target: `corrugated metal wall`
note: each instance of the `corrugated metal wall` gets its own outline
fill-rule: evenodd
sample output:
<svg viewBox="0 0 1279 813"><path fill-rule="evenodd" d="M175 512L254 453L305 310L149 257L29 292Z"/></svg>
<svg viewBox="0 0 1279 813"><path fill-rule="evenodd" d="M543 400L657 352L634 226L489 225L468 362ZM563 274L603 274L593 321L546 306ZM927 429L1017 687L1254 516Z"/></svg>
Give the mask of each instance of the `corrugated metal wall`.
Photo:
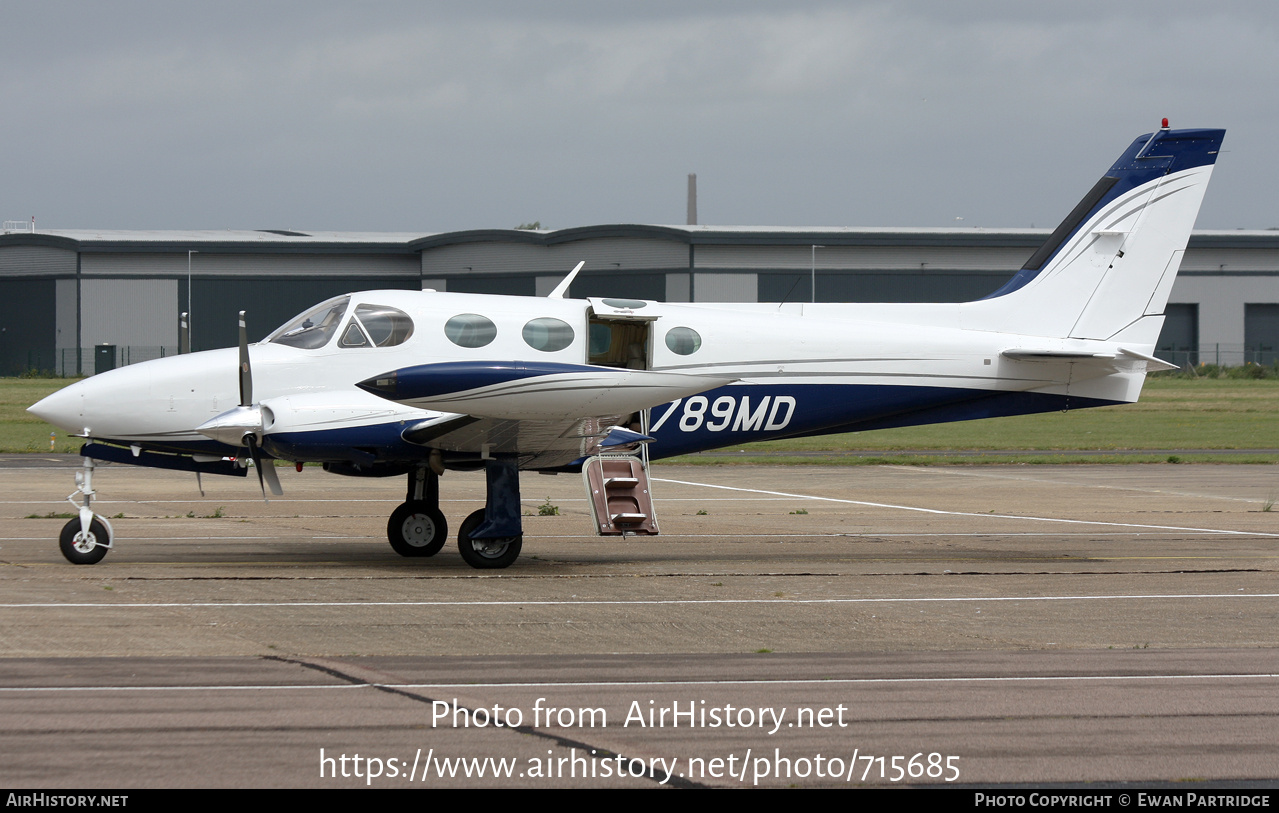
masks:
<svg viewBox="0 0 1279 813"><path fill-rule="evenodd" d="M76 279L58 279L56 283L56 347L60 349L67 348L75 348L77 344L77 322L78 318L77 295L78 286Z"/></svg>
<svg viewBox="0 0 1279 813"><path fill-rule="evenodd" d="M86 347L102 344L112 344L120 346L176 347L178 343L177 317L179 312L178 285L177 280L101 279L83 279L81 285L81 344Z"/></svg>
<svg viewBox="0 0 1279 813"><path fill-rule="evenodd" d="M420 277L418 260L414 255L232 254L201 252L191 256L191 269L193 276L249 277L340 277L354 279L399 277L416 281ZM180 253L87 253L82 255L81 269L84 276L154 276L185 277L188 269L188 254L184 251Z"/></svg>
<svg viewBox="0 0 1279 813"><path fill-rule="evenodd" d="M666 287L664 301L669 302L690 302L691 273L667 273L666 278Z"/></svg>
<svg viewBox="0 0 1279 813"><path fill-rule="evenodd" d="M756 274L742 273L696 273L693 285L693 297L695 302L758 302L758 283Z"/></svg>
<svg viewBox="0 0 1279 813"><path fill-rule="evenodd" d="M0 375L17 375L28 369L56 370L55 339L55 279L9 279L2 284L4 296L0 296Z"/></svg>
<svg viewBox="0 0 1279 813"><path fill-rule="evenodd" d="M818 269L816 282L818 302L963 302L979 299L995 291L1011 277L1013 271L877 271L851 271L843 273ZM758 302L813 302L811 269L797 269L792 271L761 272L758 276Z"/></svg>
<svg viewBox="0 0 1279 813"><path fill-rule="evenodd" d="M44 246L7 246L0 249L0 277L9 276L51 276L74 275L76 270L76 252Z"/></svg>
<svg viewBox="0 0 1279 813"><path fill-rule="evenodd" d="M585 271L634 270L650 270L688 267L688 247L686 243L652 239L624 238L604 238L574 241L546 246L518 243L472 242L423 249L421 260L422 275L432 277L491 273L506 274L514 273L535 275L566 274L580 261L586 261Z"/></svg>
<svg viewBox="0 0 1279 813"><path fill-rule="evenodd" d="M1227 248L1213 249L1199 249L1189 248L1185 253L1181 267L1182 273L1209 272L1221 272L1227 274L1242 272L1262 272L1275 273L1279 268L1279 250Z"/></svg>
<svg viewBox="0 0 1279 813"><path fill-rule="evenodd" d="M830 246L816 249L815 257L817 269L849 269L902 270L934 267L957 270L1006 270L1010 275L1022 266L1031 254L1031 249L1012 247L865 246ZM815 254L810 246L724 245L698 245L695 249L695 264L697 269L725 268L744 269L789 269L812 268Z"/></svg>

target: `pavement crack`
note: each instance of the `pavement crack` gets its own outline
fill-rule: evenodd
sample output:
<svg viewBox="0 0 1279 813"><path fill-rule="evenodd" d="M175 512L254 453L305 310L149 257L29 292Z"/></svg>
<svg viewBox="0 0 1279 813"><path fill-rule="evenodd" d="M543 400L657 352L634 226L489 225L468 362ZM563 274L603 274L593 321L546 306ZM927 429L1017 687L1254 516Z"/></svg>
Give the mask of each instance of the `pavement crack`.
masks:
<svg viewBox="0 0 1279 813"><path fill-rule="evenodd" d="M431 706L437 702L447 703L453 713L464 710L469 718L481 710L458 705L455 700L451 703L401 688L364 680L335 668L301 659L278 656L261 656L266 660L290 664L314 670L354 685L367 687ZM525 725L512 726L502 726L507 730L541 739L555 744L563 748L575 748L591 754L593 759L628 759L611 749ZM642 777L659 784L680 788L709 788L712 786L694 782L682 776L659 777L648 762L641 760L646 766Z"/></svg>

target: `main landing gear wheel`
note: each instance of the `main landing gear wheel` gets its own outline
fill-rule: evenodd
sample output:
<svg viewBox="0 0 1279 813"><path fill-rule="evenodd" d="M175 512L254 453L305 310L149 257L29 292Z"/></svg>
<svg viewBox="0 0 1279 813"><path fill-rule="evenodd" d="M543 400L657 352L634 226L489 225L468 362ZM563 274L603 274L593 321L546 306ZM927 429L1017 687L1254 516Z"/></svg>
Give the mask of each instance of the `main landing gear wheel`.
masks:
<svg viewBox="0 0 1279 813"><path fill-rule="evenodd" d="M68 522L63 528L60 535L60 548L63 555L69 562L79 565L92 565L102 560L108 552L110 543L110 534L105 524L95 516L91 522L87 534L81 528L81 521L78 517Z"/></svg>
<svg viewBox="0 0 1279 813"><path fill-rule="evenodd" d="M390 544L399 555L406 557L430 557L439 552L447 540L448 532L446 519L442 513L424 501L410 501L402 504L393 512L388 521L387 532Z"/></svg>
<svg viewBox="0 0 1279 813"><path fill-rule="evenodd" d="M470 534L484 522L485 516L484 508L471 513L463 522L458 533L459 551L467 564L478 569L499 569L508 567L518 558L522 547L522 535L501 538L485 539L472 539Z"/></svg>

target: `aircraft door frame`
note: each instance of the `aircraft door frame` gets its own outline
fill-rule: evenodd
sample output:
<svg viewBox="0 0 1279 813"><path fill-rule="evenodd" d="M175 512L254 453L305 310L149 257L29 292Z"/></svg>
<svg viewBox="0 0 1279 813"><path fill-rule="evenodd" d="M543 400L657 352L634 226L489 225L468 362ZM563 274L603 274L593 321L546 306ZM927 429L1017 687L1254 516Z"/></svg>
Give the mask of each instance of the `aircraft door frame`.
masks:
<svg viewBox="0 0 1279 813"><path fill-rule="evenodd" d="M587 364L619 368L650 369L653 358L653 326L660 314L645 314L635 312L652 303L630 300L592 298L588 316ZM592 352L598 335L597 326L607 327L609 340L608 346L597 352ZM637 358L632 348L636 345L642 348L642 358Z"/></svg>

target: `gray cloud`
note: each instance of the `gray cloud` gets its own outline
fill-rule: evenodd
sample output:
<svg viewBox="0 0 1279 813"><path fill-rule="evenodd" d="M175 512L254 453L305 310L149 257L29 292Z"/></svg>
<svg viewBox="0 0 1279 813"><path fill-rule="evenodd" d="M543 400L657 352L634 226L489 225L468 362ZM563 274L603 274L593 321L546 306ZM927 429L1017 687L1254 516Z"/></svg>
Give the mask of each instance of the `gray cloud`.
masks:
<svg viewBox="0 0 1279 813"><path fill-rule="evenodd" d="M1175 126L1225 126L1232 131L1198 225L1208 228L1279 226L1271 189L1277 159L1262 144L1275 119L1269 86L1279 71L1275 12L1269 4L1125 3L1028 4L744 3L494 3L4 4L0 36L0 141L8 155L0 199L4 218L35 216L47 227L440 230L510 226L536 218L553 228L607 222L682 222L684 174L698 172L702 220L713 224L1053 226L1131 139L1169 116Z"/></svg>

